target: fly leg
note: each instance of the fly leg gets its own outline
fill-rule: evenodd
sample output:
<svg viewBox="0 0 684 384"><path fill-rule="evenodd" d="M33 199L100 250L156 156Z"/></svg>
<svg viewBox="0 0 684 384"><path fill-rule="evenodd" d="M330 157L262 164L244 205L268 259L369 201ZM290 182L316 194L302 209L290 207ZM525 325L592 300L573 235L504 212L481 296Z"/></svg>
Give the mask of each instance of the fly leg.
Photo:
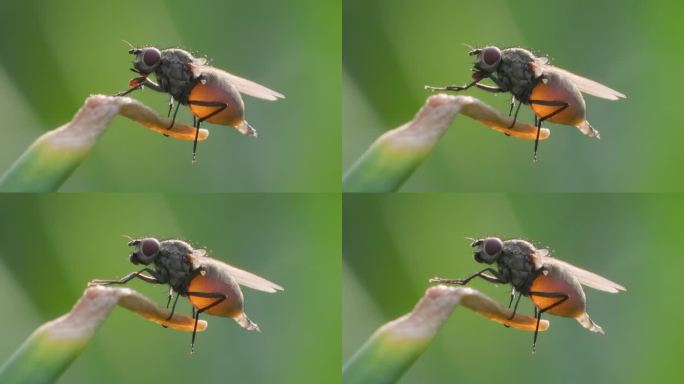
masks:
<svg viewBox="0 0 684 384"><path fill-rule="evenodd" d="M514 127L517 120L517 117L522 103L519 101L518 100L518 105L512 122L508 129L510 129ZM515 97L513 97L511 103L511 107L509 111L509 116L510 118L516 99L515 101Z"/></svg>
<svg viewBox="0 0 684 384"><path fill-rule="evenodd" d="M166 321L170 320L173 316L175 312L176 305L180 294L176 293L176 295L171 311L169 315L166 319ZM173 289L170 289L169 294L169 295L166 307L168 309L170 303L173 296ZM163 328L167 328L167 326L162 324Z"/></svg>
<svg viewBox="0 0 684 384"><path fill-rule="evenodd" d="M507 320L512 320L517 312L518 305L520 301L521 295L519 292L518 297L518 298L514 307L513 311L511 315ZM510 309L513 300L516 292L514 287L513 289L512 287L510 299L508 307ZM506 324L503 324L506 328L510 328L510 326Z"/></svg>
<svg viewBox="0 0 684 384"><path fill-rule="evenodd" d="M137 272L132 272L120 279L116 280L101 280L97 279L93 280L88 283L89 286L98 285L127 284L126 283L134 278L138 278L149 283L156 284L163 284L165 283L155 271L148 268L144 268ZM148 272L153 276L146 275L142 272Z"/></svg>
<svg viewBox="0 0 684 384"><path fill-rule="evenodd" d="M510 298L508 306L508 308L510 308L513 300L515 296L516 292L515 287L512 287L511 290L510 294Z"/></svg>
<svg viewBox="0 0 684 384"><path fill-rule="evenodd" d="M548 106L556 106L560 108L538 119L537 120L535 114L535 119L537 130L535 142L533 159L535 163L537 160L537 152L540 132L541 128L541 124L546 120L556 115L566 109L569 105L568 103L563 101L559 101L533 100L529 100L530 105L531 104L543 105Z"/></svg>
<svg viewBox="0 0 684 384"><path fill-rule="evenodd" d="M194 353L194 348L196 335L196 331L199 315L203 312L221 303L227 298L224 294L208 292L187 292L187 297L191 296L209 298L215 298L216 300L210 304L202 308L198 308L196 312L193 306L193 316L195 320L192 337L191 346L191 353Z"/></svg>
<svg viewBox="0 0 684 384"><path fill-rule="evenodd" d="M147 87L155 91L163 93L167 92L166 90L156 83L150 80L146 76L142 76L137 78L134 78L131 82L135 81L137 84L125 91L116 94L113 96L124 96L134 91ZM135 71L133 72L140 73Z"/></svg>
<svg viewBox="0 0 684 384"><path fill-rule="evenodd" d="M434 283L449 285L465 285L477 276L487 281L494 283L500 283L504 284L507 282L502 279L499 272L491 268L486 268L464 279L447 279L436 277L430 279L429 282ZM492 275L487 274L484 272L490 272Z"/></svg>
<svg viewBox="0 0 684 384"><path fill-rule="evenodd" d="M176 118L180 104L180 102L176 102L176 106L172 119L171 124L166 128L168 129L172 129L175 123ZM167 115L167 117L169 117L171 113L171 111L173 107L174 99L172 95L171 98L169 102L169 109ZM167 136L168 138L168 135L164 135Z"/></svg>
<svg viewBox="0 0 684 384"><path fill-rule="evenodd" d="M537 320L534 336L532 350L534 354L536 351L536 345L538 333L539 324L541 319L541 315L545 312L552 309L566 301L569 297L566 293L552 292L542 292L530 291L528 296L534 296L550 298L558 298L559 300L548 306L541 308L537 311L535 306L535 313Z"/></svg>
<svg viewBox="0 0 684 384"><path fill-rule="evenodd" d="M438 91L460 91L465 90L477 84L480 80L481 79L476 79L470 83L466 85L460 86L451 86L439 87L427 86L427 84L424 88L433 92Z"/></svg>
<svg viewBox="0 0 684 384"><path fill-rule="evenodd" d="M204 121L212 117L221 112L227 108L227 104L222 102L209 101L193 100L188 100L188 105L196 105L203 106L216 107L217 109L205 116L198 118L195 125L196 129L196 133L193 146L193 150L192 159L195 163L196 155L196 151L198 136L200 128L200 124Z"/></svg>
<svg viewBox="0 0 684 384"><path fill-rule="evenodd" d="M120 92L114 95L115 96L119 97L120 96L125 96L133 92L134 91L141 89L143 86L143 84L141 83L134 87L132 87L125 91Z"/></svg>
<svg viewBox="0 0 684 384"><path fill-rule="evenodd" d="M510 103L510 107L508 116L510 117L512 113L515 103L516 100L514 95L513 97L512 95Z"/></svg>
<svg viewBox="0 0 684 384"><path fill-rule="evenodd" d="M173 96L171 96L169 102L169 109L167 113L167 117L170 117L171 111L174 103L174 99Z"/></svg>
<svg viewBox="0 0 684 384"><path fill-rule="evenodd" d="M174 293L173 288L170 288L169 291L168 295L168 299L166 307L167 309L169 306Z"/></svg>
<svg viewBox="0 0 684 384"><path fill-rule="evenodd" d="M454 86L456 85L441 87L425 86L425 89L433 92L440 91L459 91L466 90L472 87L472 86L476 86L481 89L489 92L496 93L505 92L504 90L498 87L489 86L484 84L480 84L479 82L481 79L479 78L468 84L461 86Z"/></svg>

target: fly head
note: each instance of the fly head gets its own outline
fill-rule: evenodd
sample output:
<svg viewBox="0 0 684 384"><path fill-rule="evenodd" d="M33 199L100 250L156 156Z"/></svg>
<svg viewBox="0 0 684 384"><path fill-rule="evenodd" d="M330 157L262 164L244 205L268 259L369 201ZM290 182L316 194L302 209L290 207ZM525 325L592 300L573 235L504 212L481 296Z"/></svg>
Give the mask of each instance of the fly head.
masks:
<svg viewBox="0 0 684 384"><path fill-rule="evenodd" d="M474 241L471 245L474 249L474 258L478 263L482 263L491 264L498 260L502 253L503 249L503 242L501 239L494 237L487 237L489 238L479 239Z"/></svg>
<svg viewBox="0 0 684 384"><path fill-rule="evenodd" d="M155 71L159 66L161 62L161 54L160 50L154 47L146 47L141 49L137 48L131 48L128 53L135 55L133 63L134 71L143 75L148 75Z"/></svg>
<svg viewBox="0 0 684 384"><path fill-rule="evenodd" d="M496 71L501 63L501 52L499 48L493 46L490 46L479 49L474 49L469 52L469 56L476 56L476 61L473 67L474 77L484 78Z"/></svg>
<svg viewBox="0 0 684 384"><path fill-rule="evenodd" d="M134 247L134 250L130 257L131 263L148 265L156 260L160 252L160 242L155 238L143 238L141 239L135 239L129 242L128 245Z"/></svg>

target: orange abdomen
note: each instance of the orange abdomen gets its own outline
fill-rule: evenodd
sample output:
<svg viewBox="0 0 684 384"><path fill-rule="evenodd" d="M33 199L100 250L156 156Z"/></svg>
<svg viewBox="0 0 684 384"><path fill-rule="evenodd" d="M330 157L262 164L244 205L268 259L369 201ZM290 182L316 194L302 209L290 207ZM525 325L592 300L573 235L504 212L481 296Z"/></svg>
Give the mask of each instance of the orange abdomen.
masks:
<svg viewBox="0 0 684 384"><path fill-rule="evenodd" d="M203 118L218 110L220 106L208 106L193 104L193 101L215 102L227 104L226 108L206 120L212 123L221 125L238 126L244 119L244 104L239 93L233 87L228 84L205 84L199 83L192 88L188 98L188 105L192 113L199 118Z"/></svg>
<svg viewBox="0 0 684 384"><path fill-rule="evenodd" d="M531 292L560 293L568 295L568 299L562 303L546 312L547 313L559 316L575 318L585 313L586 309L586 301L584 293L581 287L574 277L567 275L556 269L552 269L545 275L542 273L534 279L530 289ZM542 297L530 294L530 298L537 307L541 309L545 308L559 301L561 298L551 297Z"/></svg>
<svg viewBox="0 0 684 384"><path fill-rule="evenodd" d="M189 292L217 293L225 295L227 298L220 303L205 311L205 313L217 316L235 318L243 313L243 296L239 287L236 283L228 284L220 280L199 274L190 281L188 289ZM189 300L195 308L200 309L205 307L217 301L217 298L210 298L188 295Z"/></svg>
<svg viewBox="0 0 684 384"><path fill-rule="evenodd" d="M578 125L586 120L586 104L580 92L575 85L555 74L545 74L545 79L540 81L533 89L530 96L530 100L557 101L564 102L568 104L567 108L547 120L556 123L574 126ZM530 106L538 117L542 117L546 116L559 109L559 106L550 106L531 103Z"/></svg>

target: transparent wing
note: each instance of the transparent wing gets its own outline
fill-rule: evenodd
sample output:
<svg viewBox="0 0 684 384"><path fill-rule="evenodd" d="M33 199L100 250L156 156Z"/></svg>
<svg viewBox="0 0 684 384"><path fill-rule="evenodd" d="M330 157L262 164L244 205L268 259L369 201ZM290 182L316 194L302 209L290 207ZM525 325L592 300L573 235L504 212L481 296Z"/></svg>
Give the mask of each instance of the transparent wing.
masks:
<svg viewBox="0 0 684 384"><path fill-rule="evenodd" d="M626 290L623 286L601 276L578 267L561 260L548 256L548 250L538 250L536 253L538 257L541 257L543 264L553 264L562 268L570 273L577 278L580 283L589 287L599 290L607 292L615 293Z"/></svg>
<svg viewBox="0 0 684 384"><path fill-rule="evenodd" d="M267 100L275 100L284 98L284 95L259 84L224 71L223 71L228 78L228 81L237 89L242 93L255 97Z"/></svg>
<svg viewBox="0 0 684 384"><path fill-rule="evenodd" d="M193 251L193 255L197 266L202 265L206 267L213 268L219 275L223 273L230 275L238 284L257 290L271 293L284 290L281 286L264 278L252 273L233 266L223 262L206 256L206 250L202 249L197 249Z"/></svg>
<svg viewBox="0 0 684 384"><path fill-rule="evenodd" d="M544 71L548 71L555 72L566 77L577 86L580 91L601 98L612 100L617 100L620 98L627 98L624 94L592 80L583 77L563 69L547 64L544 67Z"/></svg>
<svg viewBox="0 0 684 384"><path fill-rule="evenodd" d="M228 264L222 263L224 268L228 269L228 272L239 284L258 290L271 293L284 290L280 285L279 285L255 274L248 272Z"/></svg>

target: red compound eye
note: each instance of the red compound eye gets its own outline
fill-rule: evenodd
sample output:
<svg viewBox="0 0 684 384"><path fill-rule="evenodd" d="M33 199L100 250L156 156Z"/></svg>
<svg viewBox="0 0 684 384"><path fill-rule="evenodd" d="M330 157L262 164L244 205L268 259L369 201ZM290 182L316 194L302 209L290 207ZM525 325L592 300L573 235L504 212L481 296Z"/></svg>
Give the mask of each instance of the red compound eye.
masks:
<svg viewBox="0 0 684 384"><path fill-rule="evenodd" d="M151 257L157 254L160 248L160 244L158 240L153 238L146 238L141 241L140 252L146 257Z"/></svg>
<svg viewBox="0 0 684 384"><path fill-rule="evenodd" d="M145 48L142 53L143 55L143 63L148 67L152 67L156 65L160 60L161 56L160 51L155 48Z"/></svg>
<svg viewBox="0 0 684 384"><path fill-rule="evenodd" d="M482 59L484 63L488 66L492 66L499 62L501 58L501 53L499 49L495 47L486 47L482 52Z"/></svg>
<svg viewBox="0 0 684 384"><path fill-rule="evenodd" d="M498 238L486 238L484 242L482 249L486 255L490 256L494 256L501 252L503 245L502 241Z"/></svg>

